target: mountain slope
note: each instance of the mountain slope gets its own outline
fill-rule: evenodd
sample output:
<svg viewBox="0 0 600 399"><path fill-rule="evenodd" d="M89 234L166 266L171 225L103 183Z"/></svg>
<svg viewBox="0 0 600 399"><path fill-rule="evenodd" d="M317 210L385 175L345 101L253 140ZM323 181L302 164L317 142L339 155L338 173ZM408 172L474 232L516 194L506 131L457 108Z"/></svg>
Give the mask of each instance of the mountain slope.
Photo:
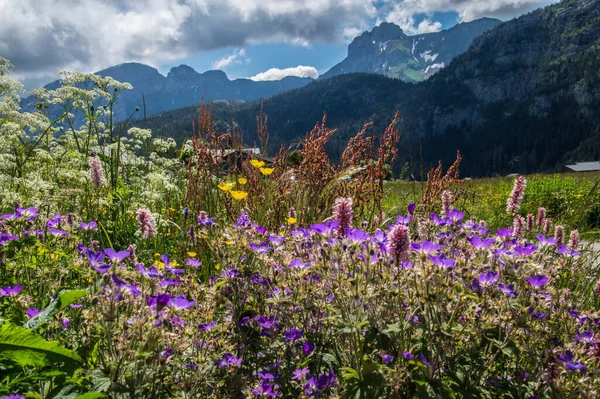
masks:
<svg viewBox="0 0 600 399"><path fill-rule="evenodd" d="M206 100L241 100L250 101L271 96L292 89L300 87L313 80L308 78L287 77L278 81L255 81L248 79L240 79L230 80L223 71L208 71L200 74L190 67L185 65L172 68L166 77L160 74L155 68L139 63L124 63L95 73L102 76L110 76L121 82L128 82L133 86L133 90L128 90L121 93L115 105L115 116L117 120L123 120L138 107L143 111L145 98L145 110L147 115L200 103L203 93ZM23 100L24 109L33 109L36 101L35 97L29 97ZM44 86L49 89L54 89L60 86L59 80Z"/></svg>
<svg viewBox="0 0 600 399"><path fill-rule="evenodd" d="M327 110L329 126L340 129L328 149L333 157L339 156L349 137L357 132L364 122L375 121L373 132L382 132L396 110L401 112L401 130L403 134L400 163L416 159L411 168L413 174L418 175L421 145L425 170L440 159L449 164L459 148L465 156L461 169L465 175L477 176L541 171L560 170L565 162L595 160L600 157L600 50L600 0L567 0L505 23L476 39L468 51L458 57L446 68L426 81L415 85L375 75L363 74L350 74L316 82L265 100L264 111L268 116L273 148L277 148L281 140L291 143L302 137ZM249 143L255 140L255 118L261 104L251 103L234 106L215 106L214 114L223 124L233 119L245 133ZM175 131L163 130L163 134L173 134L183 138L185 123ZM179 112L189 127L194 113L192 108L187 114ZM161 117L151 120L153 126L160 126Z"/></svg>
<svg viewBox="0 0 600 399"><path fill-rule="evenodd" d="M320 77L327 78L342 74L361 72L376 73L410 82L416 82L424 80L449 64L451 60L468 49L474 38L499 25L501 21L489 18L483 18L471 22L459 24L449 29L440 32L409 36L405 35L400 27L391 23L382 23L369 32L365 32L360 36L356 37L348 47L348 57Z"/></svg>

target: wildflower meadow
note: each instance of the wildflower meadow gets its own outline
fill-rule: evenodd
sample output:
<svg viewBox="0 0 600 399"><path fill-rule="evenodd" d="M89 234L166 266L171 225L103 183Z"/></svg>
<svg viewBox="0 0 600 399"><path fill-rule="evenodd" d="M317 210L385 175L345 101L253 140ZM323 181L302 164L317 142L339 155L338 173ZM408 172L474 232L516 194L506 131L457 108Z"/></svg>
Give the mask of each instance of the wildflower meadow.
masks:
<svg viewBox="0 0 600 399"><path fill-rule="evenodd" d="M182 144L130 125L140 110L131 110L130 120L113 121L115 99L131 86L107 77L65 72L60 89L39 91L36 112L23 112L18 101L20 85L7 76L11 64L0 58L0 398L310 398L596 398L600 393L600 266L594 251L580 237L578 222L530 199L528 177L516 176L488 222L484 202L465 213L464 181L459 177L460 153L449 169L434 168L411 202L384 183L398 155L398 114L378 136L366 134L368 125L351 139L339 162L330 162L324 147L335 132L324 119L302 140L299 158L283 147L272 159L265 154L269 137L266 115L256 118L261 155L245 151L242 131L219 132L211 118L209 104L201 104L194 136Z"/></svg>

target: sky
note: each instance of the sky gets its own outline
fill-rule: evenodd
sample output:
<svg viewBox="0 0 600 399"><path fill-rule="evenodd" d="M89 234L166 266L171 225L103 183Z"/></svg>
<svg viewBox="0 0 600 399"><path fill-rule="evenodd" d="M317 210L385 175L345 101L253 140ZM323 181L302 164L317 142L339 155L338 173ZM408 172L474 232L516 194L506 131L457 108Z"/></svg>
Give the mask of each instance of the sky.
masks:
<svg viewBox="0 0 600 399"><path fill-rule="evenodd" d="M507 20L557 0L0 0L0 57L8 58L14 66L14 77L23 82L28 90L58 79L58 72L62 70L93 72L124 62L140 62L153 66L166 75L172 67L185 64L200 72L220 68L231 78L250 78L256 80L275 80L287 76L309 76L315 78L345 58L348 45L354 37L384 21L396 23L409 35L438 31L482 17L492 17Z"/></svg>

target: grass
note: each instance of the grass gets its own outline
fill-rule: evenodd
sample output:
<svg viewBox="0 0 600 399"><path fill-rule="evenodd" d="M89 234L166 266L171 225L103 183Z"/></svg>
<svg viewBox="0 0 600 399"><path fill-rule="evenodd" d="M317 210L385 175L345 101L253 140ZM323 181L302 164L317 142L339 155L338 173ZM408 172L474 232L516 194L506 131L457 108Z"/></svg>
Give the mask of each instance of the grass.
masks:
<svg viewBox="0 0 600 399"><path fill-rule="evenodd" d="M600 194L598 190L599 172L582 173L540 174L527 176L527 188L522 208L523 212L535 214L539 205L546 208L548 217L552 218L556 224L560 224L570 229L579 229L588 239L597 236L600 229ZM495 177L490 178L467 180L452 187L455 197L455 205L465 212L466 217L486 220L490 228L496 229L512 224L505 211L507 199L513 187L514 177ZM424 184L417 182L395 181L386 184L383 206L388 217L406 213L406 206L412 202L419 203Z"/></svg>

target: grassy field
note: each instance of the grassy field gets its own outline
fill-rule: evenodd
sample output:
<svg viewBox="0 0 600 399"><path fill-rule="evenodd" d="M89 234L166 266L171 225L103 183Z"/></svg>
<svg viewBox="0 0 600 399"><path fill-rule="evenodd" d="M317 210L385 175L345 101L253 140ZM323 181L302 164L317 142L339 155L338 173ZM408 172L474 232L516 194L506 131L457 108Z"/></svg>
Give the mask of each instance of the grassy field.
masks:
<svg viewBox="0 0 600 399"><path fill-rule="evenodd" d="M522 207L523 212L535 214L539 206L545 207L548 215L554 222L570 229L578 229L590 237L596 237L600 227L600 193L598 189L600 173L591 171L590 173L569 173L545 175L539 174L527 176L527 188ZM491 178L467 180L452 187L456 195L455 206L463 211L468 218L473 217L479 220L486 220L490 228L498 229L512 224L512 220L506 213L506 201L513 187L514 177L497 177ZM424 183L396 181L387 184L383 205L388 217L406 213L406 206L412 202L420 203Z"/></svg>

